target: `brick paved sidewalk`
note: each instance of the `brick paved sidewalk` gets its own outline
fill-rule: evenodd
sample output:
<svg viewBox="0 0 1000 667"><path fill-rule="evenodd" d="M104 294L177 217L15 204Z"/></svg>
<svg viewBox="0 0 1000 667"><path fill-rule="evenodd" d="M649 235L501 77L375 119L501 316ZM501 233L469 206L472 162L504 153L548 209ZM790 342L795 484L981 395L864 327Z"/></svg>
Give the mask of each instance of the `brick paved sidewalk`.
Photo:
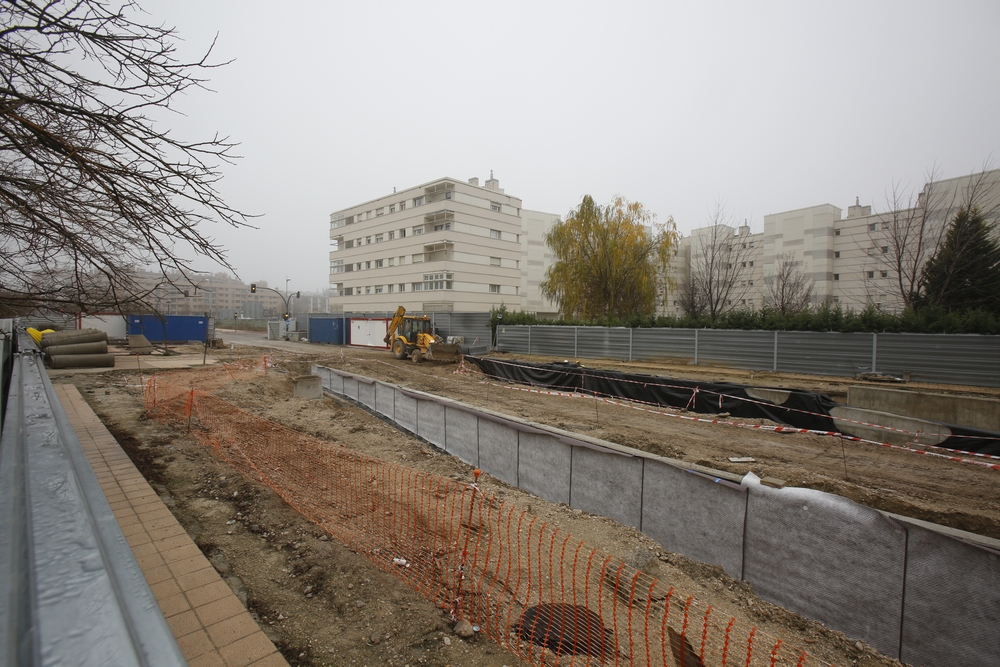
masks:
<svg viewBox="0 0 1000 667"><path fill-rule="evenodd" d="M287 663L139 472L73 385L55 385L56 393L68 416L105 494L184 656L192 667L287 667Z"/></svg>

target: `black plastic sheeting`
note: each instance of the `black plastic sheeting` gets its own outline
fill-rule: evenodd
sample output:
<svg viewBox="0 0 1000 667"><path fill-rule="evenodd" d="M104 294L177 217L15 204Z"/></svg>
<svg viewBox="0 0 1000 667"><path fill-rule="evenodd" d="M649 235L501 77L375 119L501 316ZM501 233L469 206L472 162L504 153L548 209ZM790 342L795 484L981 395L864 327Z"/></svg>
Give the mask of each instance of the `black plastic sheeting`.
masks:
<svg viewBox="0 0 1000 667"><path fill-rule="evenodd" d="M780 405L749 396L745 385L730 383L711 383L594 369L567 363L536 364L521 361L511 362L465 355L466 360L474 364L484 373L493 377L530 385L625 399L653 405L686 409L696 413L711 414L725 413L743 419L765 419L796 428L841 433L830 413L830 409L840 405L827 396L797 389L773 388L778 391L789 392L787 400ZM1000 455L1000 434L978 429L947 425L955 437L948 438L940 446L991 455Z"/></svg>

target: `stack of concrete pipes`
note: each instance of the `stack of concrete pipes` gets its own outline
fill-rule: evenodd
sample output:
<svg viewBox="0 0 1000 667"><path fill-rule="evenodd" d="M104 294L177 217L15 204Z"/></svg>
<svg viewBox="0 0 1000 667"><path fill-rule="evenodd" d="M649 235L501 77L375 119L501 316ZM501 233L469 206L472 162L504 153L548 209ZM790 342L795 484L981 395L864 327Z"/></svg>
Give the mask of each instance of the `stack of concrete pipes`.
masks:
<svg viewBox="0 0 1000 667"><path fill-rule="evenodd" d="M43 334L41 344L47 360L52 368L115 367L115 355L108 353L107 333L96 329L83 329L81 330L52 332Z"/></svg>

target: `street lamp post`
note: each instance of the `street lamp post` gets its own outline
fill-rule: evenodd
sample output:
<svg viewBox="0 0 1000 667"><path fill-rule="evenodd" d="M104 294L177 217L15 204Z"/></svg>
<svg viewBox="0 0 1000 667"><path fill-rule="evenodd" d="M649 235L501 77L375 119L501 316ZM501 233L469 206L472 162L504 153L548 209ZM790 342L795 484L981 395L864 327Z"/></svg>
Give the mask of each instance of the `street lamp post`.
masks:
<svg viewBox="0 0 1000 667"><path fill-rule="evenodd" d="M271 288L260 286L254 283L251 283L251 293L256 293L258 289L262 289L271 291L279 295L282 299L284 306L283 318L285 322L286 333L285 338L287 341L290 323L290 301L292 294L287 291L287 286L290 279L286 279L286 294L284 295L279 291ZM300 296L300 291L297 291L294 296L298 299Z"/></svg>

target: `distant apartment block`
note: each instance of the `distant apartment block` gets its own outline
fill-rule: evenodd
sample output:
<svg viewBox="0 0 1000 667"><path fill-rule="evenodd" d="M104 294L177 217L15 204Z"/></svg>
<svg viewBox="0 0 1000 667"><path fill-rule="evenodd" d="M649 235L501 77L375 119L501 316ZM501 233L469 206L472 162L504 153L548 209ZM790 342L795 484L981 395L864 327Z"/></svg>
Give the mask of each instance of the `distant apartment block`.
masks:
<svg viewBox="0 0 1000 667"><path fill-rule="evenodd" d="M330 311L337 312L391 311L401 304L411 311L438 312L484 312L505 303L512 310L528 309L537 312L555 312L555 307L542 297L538 286L551 259L544 245L544 234L560 217L556 215L523 209L521 199L505 193L493 175L482 187L476 177L466 181L442 178L334 212L330 217Z"/></svg>
<svg viewBox="0 0 1000 667"><path fill-rule="evenodd" d="M202 315L206 313L220 319L232 319L235 315L240 318L249 319L277 318L283 315L285 306L282 297L268 289L267 281L255 281L259 288L256 293L251 293L250 285L222 272L211 274L195 274L188 279L179 274L164 274L139 270L135 276L143 292L148 293L147 301L160 313L166 315ZM292 313L302 315L309 313L328 312L329 300L327 293L313 294L302 292L299 300L293 297L290 301Z"/></svg>
<svg viewBox="0 0 1000 667"><path fill-rule="evenodd" d="M749 227L727 228L724 234L713 234L711 227L697 229L681 240L671 271L674 286L664 300L662 312L669 315L683 314L683 301L679 291L697 271L697 259L707 237L728 238L727 243L751 245L757 252L757 257L741 257L739 280L727 309L759 308L764 305L767 281L772 279L780 262L791 261L813 286L812 305L824 303L838 304L845 309L861 310L870 305L893 313L903 309L899 283L900 256L921 266L928 259L961 206L972 198L981 210L995 216L1000 206L1000 169L927 183L914 201L902 206L886 205L882 212L873 212L872 205L851 204L844 218L841 208L828 204L765 215L762 233L750 234ZM924 220L922 238L918 243L912 224ZM904 223L911 223L911 231L901 232Z"/></svg>

